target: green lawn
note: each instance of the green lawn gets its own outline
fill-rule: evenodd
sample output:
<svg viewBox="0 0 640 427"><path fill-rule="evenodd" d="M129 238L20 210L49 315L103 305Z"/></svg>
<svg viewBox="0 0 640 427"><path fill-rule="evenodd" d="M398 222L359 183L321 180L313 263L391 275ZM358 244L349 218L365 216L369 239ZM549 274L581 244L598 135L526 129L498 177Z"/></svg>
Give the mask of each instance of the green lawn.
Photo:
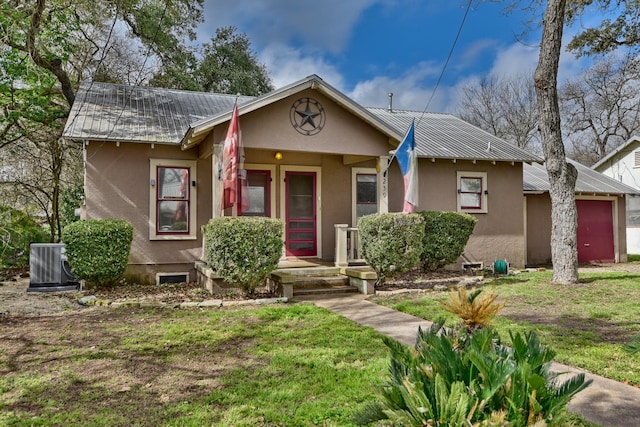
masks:
<svg viewBox="0 0 640 427"><path fill-rule="evenodd" d="M91 425L98 426L311 426L350 426L353 414L374 398L375 385L383 382L387 375L389 353L379 334L325 310L308 304L203 311L177 310L103 309L94 314L0 321L0 425L17 426Z"/></svg>
<svg viewBox="0 0 640 427"><path fill-rule="evenodd" d="M605 377L640 386L640 354L630 355L623 351L623 346L634 335L640 333L640 275L626 272L602 273L585 273L580 275L580 283L575 285L557 285L551 283L552 271L527 272L490 281L488 288L497 294L506 304L496 320L495 325L504 340L509 339L508 330L535 330L543 343L557 352L556 361L581 368ZM430 292L421 294L405 294L392 297L374 297L371 301L430 320L444 317L450 326L455 322L455 318L440 308L439 301L448 298L448 292Z"/></svg>

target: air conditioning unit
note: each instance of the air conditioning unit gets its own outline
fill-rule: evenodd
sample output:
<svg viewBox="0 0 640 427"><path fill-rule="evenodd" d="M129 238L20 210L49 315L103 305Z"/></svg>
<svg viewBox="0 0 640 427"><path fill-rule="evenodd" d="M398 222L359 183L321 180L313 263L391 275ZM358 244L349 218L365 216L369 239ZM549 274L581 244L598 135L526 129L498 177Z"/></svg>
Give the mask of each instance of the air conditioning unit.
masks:
<svg viewBox="0 0 640 427"><path fill-rule="evenodd" d="M65 253L64 243L46 243L42 244L30 244L30 283L27 292L53 292L60 291L77 290L79 283L71 272Z"/></svg>

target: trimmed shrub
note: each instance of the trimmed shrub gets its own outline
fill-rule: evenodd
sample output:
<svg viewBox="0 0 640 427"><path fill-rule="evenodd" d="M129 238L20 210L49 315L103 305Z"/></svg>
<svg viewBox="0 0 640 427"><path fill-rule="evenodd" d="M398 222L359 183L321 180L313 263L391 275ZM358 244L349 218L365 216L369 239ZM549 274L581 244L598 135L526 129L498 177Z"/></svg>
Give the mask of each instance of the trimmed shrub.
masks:
<svg viewBox="0 0 640 427"><path fill-rule="evenodd" d="M102 286L112 286L120 279L126 270L133 234L133 226L123 219L91 219L71 223L63 229L63 238L70 267L77 278L85 280L89 285Z"/></svg>
<svg viewBox="0 0 640 427"><path fill-rule="evenodd" d="M44 230L25 212L6 206L0 206L0 267L10 267L23 268L29 265L30 243L43 243L49 241L49 234Z"/></svg>
<svg viewBox="0 0 640 427"><path fill-rule="evenodd" d="M424 228L425 232L422 244L423 250L420 259L424 270L436 270L454 262L461 256L468 241L474 229L477 219L473 216L466 213L450 212L428 211L417 212L424 218Z"/></svg>
<svg viewBox="0 0 640 427"><path fill-rule="evenodd" d="M405 272L413 268L419 263L424 233L424 222L421 216L417 214L391 213L368 215L360 219L358 227L362 253L363 257L375 271L377 275L376 287L382 285L387 277Z"/></svg>
<svg viewBox="0 0 640 427"><path fill-rule="evenodd" d="M247 294L252 294L257 286L263 285L270 273L277 268L278 262L282 254L283 242L282 237L283 223L277 219L258 217L221 217L212 219L203 228L205 243L205 261L225 281L232 284L239 284Z"/></svg>

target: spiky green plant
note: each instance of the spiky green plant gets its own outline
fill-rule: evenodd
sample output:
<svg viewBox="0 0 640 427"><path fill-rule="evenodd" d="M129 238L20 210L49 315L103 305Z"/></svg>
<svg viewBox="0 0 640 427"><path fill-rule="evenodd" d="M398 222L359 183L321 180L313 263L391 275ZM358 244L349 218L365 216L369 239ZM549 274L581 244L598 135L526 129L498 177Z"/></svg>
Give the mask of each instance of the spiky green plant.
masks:
<svg viewBox="0 0 640 427"><path fill-rule="evenodd" d="M438 320L427 330L419 330L415 348L409 348L387 337L383 340L391 352L388 381L379 390L379 402L367 406L354 420L360 424L386 419L399 426L525 426L562 425L569 399L590 384L582 373L563 381L558 380L558 374L550 373L549 368L555 352L543 346L534 332L510 334L512 347L501 345L499 334L489 326L474 329L462 328L446 329L443 320Z"/></svg>
<svg viewBox="0 0 640 427"><path fill-rule="evenodd" d="M628 353L631 354L635 354L640 352L640 334L638 334L631 338L631 340L624 346L624 350Z"/></svg>

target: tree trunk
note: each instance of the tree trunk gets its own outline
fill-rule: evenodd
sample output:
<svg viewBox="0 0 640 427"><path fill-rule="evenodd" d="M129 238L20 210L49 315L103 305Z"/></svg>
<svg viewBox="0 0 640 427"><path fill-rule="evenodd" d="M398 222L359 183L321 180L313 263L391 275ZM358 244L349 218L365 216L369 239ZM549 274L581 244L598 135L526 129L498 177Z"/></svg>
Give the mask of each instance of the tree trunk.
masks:
<svg viewBox="0 0 640 427"><path fill-rule="evenodd" d="M539 126L547 171L550 183L551 211L552 220L551 247L553 270L553 279L555 283L569 284L578 282L577 231L577 210L575 200L576 168L566 161L561 131L557 89L557 77L561 48L566 0L549 0L544 16L542 38L538 65L534 74L534 79L538 102L539 116Z"/></svg>

